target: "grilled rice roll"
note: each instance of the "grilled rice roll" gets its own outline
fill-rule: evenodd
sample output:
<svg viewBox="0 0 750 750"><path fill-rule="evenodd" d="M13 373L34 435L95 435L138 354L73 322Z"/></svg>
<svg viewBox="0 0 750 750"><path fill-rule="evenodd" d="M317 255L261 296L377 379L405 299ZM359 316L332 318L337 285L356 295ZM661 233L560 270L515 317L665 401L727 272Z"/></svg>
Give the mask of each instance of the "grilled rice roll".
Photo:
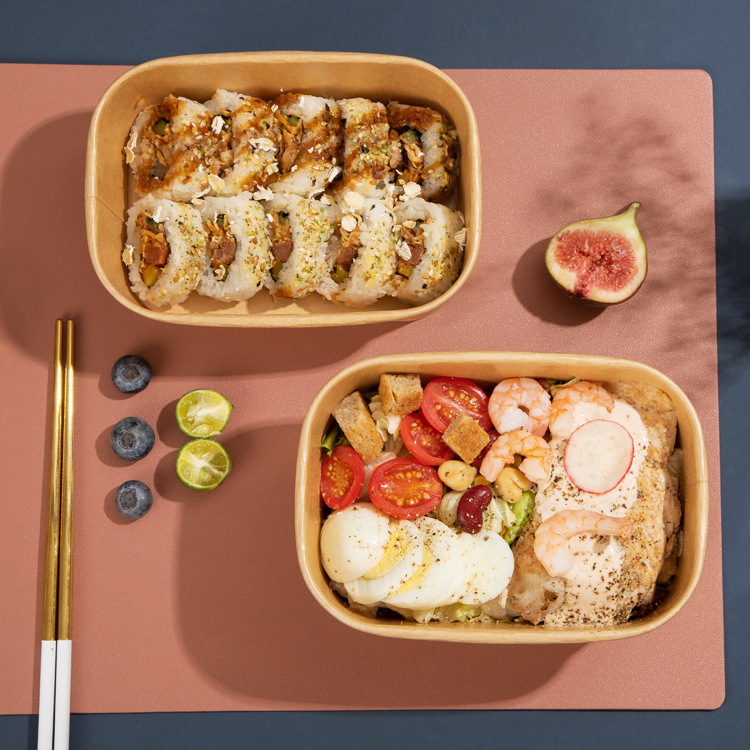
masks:
<svg viewBox="0 0 750 750"><path fill-rule="evenodd" d="M342 125L339 107L335 100L307 95L284 93L271 102L271 108L281 128L282 148L278 163L279 172L273 175L270 187L274 192L291 193L305 197L312 197L321 194L341 172L341 167L336 165L342 140Z"/></svg>
<svg viewBox="0 0 750 750"><path fill-rule="evenodd" d="M440 296L457 280L462 267L466 233L461 212L452 211L443 205L429 202L420 197L397 204L395 209L397 221L400 225L397 249L399 259L397 268L395 297L411 304L422 304Z"/></svg>
<svg viewBox="0 0 750 750"><path fill-rule="evenodd" d="M387 106L390 125L397 135L402 151L400 165L396 167L399 173L398 184L413 182L421 186L421 197L430 200L439 201L445 199L450 193L457 177L457 133L447 117L432 109L391 102ZM395 157L393 163L399 159Z"/></svg>
<svg viewBox="0 0 750 750"><path fill-rule="evenodd" d="M228 142L232 155L232 162L220 176L224 183L215 191L217 195L224 196L234 195L242 191L252 191L267 184L272 175L278 171L277 162L281 147L281 128L268 103L261 99L219 89L205 106L215 115L211 128Z"/></svg>
<svg viewBox="0 0 750 750"><path fill-rule="evenodd" d="M264 203L267 212L273 257L271 274L266 282L272 296L284 298L300 298L313 293L327 271L326 259L330 240L334 230L333 213L330 206L320 201L289 194L279 194Z"/></svg>
<svg viewBox="0 0 750 750"><path fill-rule="evenodd" d="M393 172L390 166L394 141L389 139L390 128L386 107L381 103L362 98L355 98L338 101L344 123L342 177L338 185L339 191L358 191L367 196L380 197L384 195L386 185L393 181ZM398 164L399 154L398 150L394 152Z"/></svg>
<svg viewBox="0 0 750 750"><path fill-rule="evenodd" d="M204 194L221 182L216 177L231 161L231 151L222 136L211 128L214 116L203 104L186 98L169 95L160 104L148 106L139 113L131 129L129 139L125 149L126 160L136 178L136 190L141 195L152 195L177 201L189 201L197 195Z"/></svg>
<svg viewBox="0 0 750 750"><path fill-rule="evenodd" d="M383 201L373 198L365 198L359 194L350 192L345 195L339 206L340 219L336 223L336 230L329 244L328 261L328 272L318 286L318 292L330 300L349 306L362 307L373 303L385 295L391 295L395 290L395 275L397 264L395 218L392 211Z"/></svg>
<svg viewBox="0 0 750 750"><path fill-rule="evenodd" d="M131 289L142 301L157 306L176 304L184 301L192 290L197 287L205 266L205 240L199 211L193 206L147 196L134 204L128 211L127 232L127 243L123 252L123 260L127 266Z"/></svg>
<svg viewBox="0 0 750 750"><path fill-rule="evenodd" d="M199 294L224 302L246 301L262 288L270 271L272 262L270 237L264 209L261 204L253 200L247 194L228 197L206 197L200 208L200 212L206 237L206 266L197 289Z"/></svg>

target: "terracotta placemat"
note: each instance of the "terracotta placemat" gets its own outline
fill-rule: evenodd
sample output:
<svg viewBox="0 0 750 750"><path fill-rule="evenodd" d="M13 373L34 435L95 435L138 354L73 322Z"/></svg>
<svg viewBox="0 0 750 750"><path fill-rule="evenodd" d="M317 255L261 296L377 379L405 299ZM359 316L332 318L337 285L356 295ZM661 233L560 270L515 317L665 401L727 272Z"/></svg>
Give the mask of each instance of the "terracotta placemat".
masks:
<svg viewBox="0 0 750 750"><path fill-rule="evenodd" d="M0 713L30 713L37 709L53 324L56 317L73 317L77 324L77 379L72 711L113 712L300 709L485 708L709 709L720 705L724 698L713 178L712 86L701 71L448 71L467 92L479 119L483 159L484 219L480 258L463 291L430 317L407 325L311 330L214 330L155 323L123 309L100 285L90 264L85 241L83 186L85 144L90 116L100 95L125 67L0 65L0 87L9 103L0 116L0 247L4 271L0 281L3 519L0 525L0 665ZM686 608L663 628L640 638L593 645L512 647L457 645L379 639L349 629L323 612L306 589L297 567L293 533L293 486L298 433L309 401L332 374L353 361L382 353L464 349L578 352L633 358L655 366L681 384L700 412L710 455L711 515L708 553L700 585ZM571 220L612 214L635 199L643 202L639 222L650 249L650 273L642 290L627 304L597 312L575 306L558 293L543 272L541 253L552 233ZM219 389L236 405L223 441L234 459L234 473L218 491L201 496L179 485L172 466L182 440L173 419L174 402L183 392L201 385ZM118 419L138 415L155 426L159 441L147 458L131 466L113 457L108 444L109 429ZM140 353L152 361L155 377L146 392L125 398L110 384L110 365L124 353ZM127 478L147 481L155 491L154 509L138 523L123 523L114 508L114 489Z"/></svg>

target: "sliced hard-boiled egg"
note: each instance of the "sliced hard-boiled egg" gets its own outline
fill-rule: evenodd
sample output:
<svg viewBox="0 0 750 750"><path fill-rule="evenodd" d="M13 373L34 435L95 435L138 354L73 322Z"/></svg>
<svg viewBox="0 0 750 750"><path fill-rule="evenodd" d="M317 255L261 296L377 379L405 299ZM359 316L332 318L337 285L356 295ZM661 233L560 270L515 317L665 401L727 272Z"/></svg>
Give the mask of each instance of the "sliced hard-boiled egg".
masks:
<svg viewBox="0 0 750 750"><path fill-rule="evenodd" d="M463 604L478 605L495 598L507 587L513 572L514 566L513 554L509 546L499 534L489 531L481 531L477 536L461 532L460 536L466 568L466 581L465 588L459 599Z"/></svg>
<svg viewBox="0 0 750 750"><path fill-rule="evenodd" d="M377 564L365 573L362 577L368 580L378 578L384 575L394 568L403 557L409 545L409 539L406 527L394 519L390 519L389 524L390 534L381 558Z"/></svg>
<svg viewBox="0 0 750 750"><path fill-rule="evenodd" d="M416 573L423 561L425 547L422 533L412 521L400 520L395 522L401 526L401 531L404 535L405 543L404 554L393 568L383 575L377 578L361 577L345 583L345 588L349 596L355 601L362 604L372 604L382 601L395 592Z"/></svg>
<svg viewBox="0 0 750 750"><path fill-rule="evenodd" d="M453 530L437 519L426 516L413 522L422 532L425 542L425 562L418 572L400 589L386 599L386 604L409 609L426 609L455 603L465 587L466 577L465 564L462 555L463 546L459 541L459 536Z"/></svg>
<svg viewBox="0 0 750 750"><path fill-rule="evenodd" d="M324 568L329 577L334 581L345 583L359 578L377 565L383 556L391 536L390 519L380 512L370 503L356 503L348 508L333 512L323 524L320 541L321 555Z"/></svg>

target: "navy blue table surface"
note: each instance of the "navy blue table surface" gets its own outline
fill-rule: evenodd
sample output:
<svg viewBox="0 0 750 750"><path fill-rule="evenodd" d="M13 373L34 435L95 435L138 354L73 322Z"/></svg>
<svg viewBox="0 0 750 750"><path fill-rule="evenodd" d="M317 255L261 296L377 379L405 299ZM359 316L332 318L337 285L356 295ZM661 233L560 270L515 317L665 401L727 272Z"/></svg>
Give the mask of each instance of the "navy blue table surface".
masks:
<svg viewBox="0 0 750 750"><path fill-rule="evenodd" d="M747 699L750 692L750 653L746 631L750 577L750 515L742 470L750 443L745 422L750 381L750 308L744 291L750 281L750 51L750 4L745 0L631 0L625 3L611 0L541 0L456 3L438 0L429 3L285 0L268 3L184 0L132 0L128 2L30 0L4 7L0 19L0 62L94 64L135 64L161 56L224 51L302 49L374 52L415 56L442 68L698 68L709 72L714 84L718 323L724 588L727 694L724 706L712 712L565 712L555 711L275 712L108 715L73 715L71 723L72 748L178 748L289 747L328 748L455 747L594 748L731 748L750 747ZM23 748L36 746L36 716L0 716L0 748Z"/></svg>

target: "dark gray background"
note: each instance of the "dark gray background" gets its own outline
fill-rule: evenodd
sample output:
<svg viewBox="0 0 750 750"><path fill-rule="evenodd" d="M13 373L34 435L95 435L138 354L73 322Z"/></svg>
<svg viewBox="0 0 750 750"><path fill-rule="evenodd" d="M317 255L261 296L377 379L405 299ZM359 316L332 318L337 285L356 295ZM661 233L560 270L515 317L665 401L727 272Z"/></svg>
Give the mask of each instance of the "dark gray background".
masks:
<svg viewBox="0 0 750 750"><path fill-rule="evenodd" d="M108 715L73 715L71 723L72 748L227 748L240 747L377 748L498 747L543 748L737 748L750 746L747 600L750 593L750 503L742 466L747 464L747 395L750 391L750 307L744 295L750 279L750 4L747 0L679 0L480 2L326 2L322 0L280 0L262 3L156 0L59 2L31 0L0 11L0 62L95 64L136 64L156 57L203 52L289 49L358 51L410 55L444 68L699 68L709 72L714 84L722 498L727 700L714 712L305 712ZM0 748L36 747L36 716L0 717ZM6 108L20 103L4 101Z"/></svg>

